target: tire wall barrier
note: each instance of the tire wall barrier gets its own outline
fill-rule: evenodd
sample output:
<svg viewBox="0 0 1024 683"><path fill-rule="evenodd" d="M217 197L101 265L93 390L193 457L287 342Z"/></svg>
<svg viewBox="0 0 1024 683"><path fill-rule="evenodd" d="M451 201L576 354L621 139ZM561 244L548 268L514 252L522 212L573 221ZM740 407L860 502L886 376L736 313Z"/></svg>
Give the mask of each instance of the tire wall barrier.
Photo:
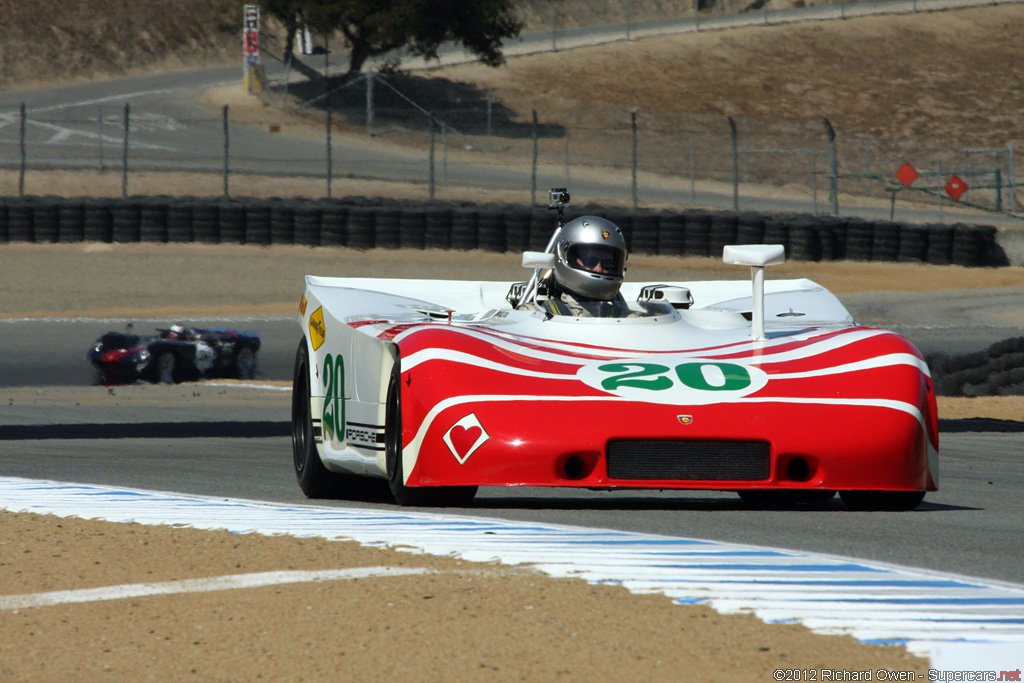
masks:
<svg viewBox="0 0 1024 683"><path fill-rule="evenodd" d="M361 249L426 248L499 251L543 250L554 228L554 213L539 207L443 202L401 201L375 198L303 199L206 198L153 196L117 199L30 196L0 198L0 242L176 242L344 246ZM703 210L659 211L590 206L570 207L567 217L589 214L603 216L620 226L633 254L720 257L722 245L757 243L784 244L789 259L882 261L978 267L1010 265L1006 253L998 242L996 227L964 224L913 224L816 215L797 215Z"/></svg>
<svg viewBox="0 0 1024 683"><path fill-rule="evenodd" d="M984 350L966 354L952 356L941 352L927 355L925 359L930 368L936 393L945 396L964 396L968 397L1002 395L1024 395L1024 336L1000 340Z"/></svg>

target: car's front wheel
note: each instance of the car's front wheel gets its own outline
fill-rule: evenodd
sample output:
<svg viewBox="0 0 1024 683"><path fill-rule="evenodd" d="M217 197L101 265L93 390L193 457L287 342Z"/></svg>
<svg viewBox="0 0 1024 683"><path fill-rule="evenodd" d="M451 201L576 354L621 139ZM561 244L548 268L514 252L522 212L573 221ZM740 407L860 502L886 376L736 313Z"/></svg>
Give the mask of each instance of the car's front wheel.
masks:
<svg viewBox="0 0 1024 683"><path fill-rule="evenodd" d="M291 415L292 421L293 462L298 484L305 495L310 498L340 498L355 477L332 472L326 469L319 456L314 439L310 402L311 392L309 373L309 356L305 340L301 338L296 354L293 378L292 407Z"/></svg>
<svg viewBox="0 0 1024 683"><path fill-rule="evenodd" d="M442 506L459 507L469 504L477 493L478 486L408 487L404 482L401 400L400 374L396 366L389 383L386 408L385 442L388 482L392 495L397 503L404 506Z"/></svg>
<svg viewBox="0 0 1024 683"><path fill-rule="evenodd" d="M174 354L168 351L164 351L157 358L156 364L157 372L157 382L171 384L175 382L175 372L176 360Z"/></svg>

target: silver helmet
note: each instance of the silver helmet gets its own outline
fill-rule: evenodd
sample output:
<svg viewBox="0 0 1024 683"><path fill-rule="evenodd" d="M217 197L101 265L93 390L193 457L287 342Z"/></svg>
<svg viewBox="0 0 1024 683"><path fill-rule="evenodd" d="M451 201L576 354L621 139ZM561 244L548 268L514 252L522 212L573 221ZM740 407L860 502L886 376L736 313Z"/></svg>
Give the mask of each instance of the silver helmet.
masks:
<svg viewBox="0 0 1024 683"><path fill-rule="evenodd" d="M615 298L623 281L627 254L625 240L619 227L606 219L594 216L582 216L567 222L562 229L556 244L554 274L559 285L570 292L585 299L610 301Z"/></svg>

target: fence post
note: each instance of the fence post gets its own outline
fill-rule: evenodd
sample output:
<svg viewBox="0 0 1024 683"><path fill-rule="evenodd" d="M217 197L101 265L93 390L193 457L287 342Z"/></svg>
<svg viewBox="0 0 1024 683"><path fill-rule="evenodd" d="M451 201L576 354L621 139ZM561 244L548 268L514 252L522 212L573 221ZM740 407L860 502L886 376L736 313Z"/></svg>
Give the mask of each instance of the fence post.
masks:
<svg viewBox="0 0 1024 683"><path fill-rule="evenodd" d="M638 209L638 189L637 176L638 154L637 148L638 146L638 140L636 118L636 111L631 112L632 142L632 158L631 185L633 205L634 211Z"/></svg>
<svg viewBox="0 0 1024 683"><path fill-rule="evenodd" d="M689 162L690 186L691 204L696 204L695 193L695 144L693 138L690 138L689 145Z"/></svg>
<svg viewBox="0 0 1024 683"><path fill-rule="evenodd" d="M552 0L551 5L552 29L551 33L552 51L557 52L556 36L557 12L556 6Z"/></svg>
<svg viewBox="0 0 1024 683"><path fill-rule="evenodd" d="M374 75L372 71L366 73L366 125L367 135L371 137L374 136L374 124L373 81Z"/></svg>
<svg viewBox="0 0 1024 683"><path fill-rule="evenodd" d="M568 187L571 185L570 178L569 145L570 134L567 127L564 134L564 156L565 178L565 186Z"/></svg>
<svg viewBox="0 0 1024 683"><path fill-rule="evenodd" d="M125 102L124 113L124 119L122 167L122 197L127 199L128 193L128 164L129 142L130 118L130 104Z"/></svg>
<svg viewBox="0 0 1024 683"><path fill-rule="evenodd" d="M616 106L612 103L611 108L611 117L612 139L612 162L613 168L617 168L618 165L617 160L617 114Z"/></svg>
<svg viewBox="0 0 1024 683"><path fill-rule="evenodd" d="M831 215L835 216L839 216L838 199L838 170L837 151L835 139L835 131L829 119L825 118L823 120L828 138L829 148L829 198Z"/></svg>
<svg viewBox="0 0 1024 683"><path fill-rule="evenodd" d="M700 33L700 21L699 4L699 0L693 0L693 7L695 19L696 31Z"/></svg>
<svg viewBox="0 0 1024 683"><path fill-rule="evenodd" d="M738 146L738 137L737 128L734 120L731 116L727 117L730 128L733 168L733 198L732 207L734 211L738 211L739 197L739 169Z"/></svg>
<svg viewBox="0 0 1024 683"><path fill-rule="evenodd" d="M1009 213L1016 213L1015 181L1014 154L1014 149L1012 144L1007 146L1007 163L1008 173L1007 180L1009 203Z"/></svg>
<svg viewBox="0 0 1024 683"><path fill-rule="evenodd" d="M631 40L630 30L631 28L631 5L630 0L626 0L626 5L625 9L626 13L626 39L627 41Z"/></svg>
<svg viewBox="0 0 1024 683"><path fill-rule="evenodd" d="M229 197L229 141L229 128L228 105L224 105L222 113L223 121L223 139L224 153L223 176L223 193L225 197Z"/></svg>
<svg viewBox="0 0 1024 683"><path fill-rule="evenodd" d="M20 162L19 169L18 193L20 198L24 196L24 190L26 166L26 145L25 141L26 133L26 104L22 102L20 108L19 145Z"/></svg>
<svg viewBox="0 0 1024 683"><path fill-rule="evenodd" d="M428 193L430 200L434 200L435 196L435 140L436 136L435 129L435 120L432 114L430 116L430 135L429 158Z"/></svg>
<svg viewBox="0 0 1024 683"><path fill-rule="evenodd" d="M103 108L101 103L98 107L98 125L99 163L99 171L105 171L104 156L103 129Z"/></svg>
<svg viewBox="0 0 1024 683"><path fill-rule="evenodd" d="M492 153L492 145L493 125L492 120L493 98L493 90L487 90L486 109L486 126L487 148L488 153Z"/></svg>
<svg viewBox="0 0 1024 683"><path fill-rule="evenodd" d="M531 177L531 205L536 205L537 175L538 153L538 118L536 110L532 110L532 141L533 145L532 152Z"/></svg>
<svg viewBox="0 0 1024 683"><path fill-rule="evenodd" d="M333 168L332 145L332 113L329 101L326 113L326 196L329 200L332 196L332 182Z"/></svg>
<svg viewBox="0 0 1024 683"><path fill-rule="evenodd" d="M447 159L448 153L447 130L447 122L441 122L441 134L442 156L442 185L447 188Z"/></svg>

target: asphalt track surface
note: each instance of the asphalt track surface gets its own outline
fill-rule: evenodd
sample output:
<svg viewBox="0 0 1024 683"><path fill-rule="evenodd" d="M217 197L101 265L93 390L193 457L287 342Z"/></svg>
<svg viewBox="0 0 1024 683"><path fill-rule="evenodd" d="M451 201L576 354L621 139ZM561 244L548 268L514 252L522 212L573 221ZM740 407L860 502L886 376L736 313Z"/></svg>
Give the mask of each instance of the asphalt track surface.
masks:
<svg viewBox="0 0 1024 683"><path fill-rule="evenodd" d="M92 340L108 329L118 329L125 320L57 320L0 321L5 350L0 359L0 391L31 392L10 387L48 387L44 391L76 397L53 405L34 405L22 399L5 401L0 413L0 475L289 503L307 503L293 478L289 429L289 392L283 387L262 390L210 383L181 387L136 387L112 390L159 398L158 405L93 405L73 392L105 392L101 387L87 388L92 378L84 354ZM915 512L848 512L838 499L813 509L793 511L751 510L732 493L619 491L603 492L534 488L483 488L471 507L446 512L706 539L828 553L1024 584L1024 537L1020 533L1024 520L1018 496L1024 482L1024 427L1016 422L997 426L1006 431L967 431L991 426L945 421L941 438L941 491L930 494ZM231 320L233 326L256 330L263 339L260 370L261 379L288 379L298 331L296 323L285 315ZM327 505L395 509L384 488L373 481L361 500L320 501ZM946 345L960 343L966 351L979 343L969 328L916 331L940 336ZM134 321L139 333L170 321ZM215 394L219 401L199 403L194 397ZM994 327L993 335L1014 336L1002 327ZM899 311L906 304L891 300L885 305Z"/></svg>

